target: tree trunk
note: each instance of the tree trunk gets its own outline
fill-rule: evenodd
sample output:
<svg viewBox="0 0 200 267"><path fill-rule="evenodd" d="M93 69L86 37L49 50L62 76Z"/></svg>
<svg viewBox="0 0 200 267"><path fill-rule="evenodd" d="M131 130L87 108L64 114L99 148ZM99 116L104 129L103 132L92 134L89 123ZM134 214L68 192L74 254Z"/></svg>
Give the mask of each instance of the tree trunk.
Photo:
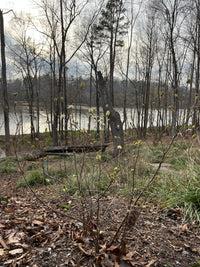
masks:
<svg viewBox="0 0 200 267"><path fill-rule="evenodd" d="M7 86L6 71L6 67L5 48L5 44L4 27L3 14L1 9L0 11L0 25L1 43L1 52L2 70L2 80L3 98L3 107L4 117L5 135L5 143L6 155L9 155L10 153L10 139L9 120L9 106L8 99Z"/></svg>
<svg viewBox="0 0 200 267"><path fill-rule="evenodd" d="M107 114L108 118L110 121L111 130L112 134L113 142L114 149L113 154L114 157L118 156L122 151L123 153L124 146L124 142L123 125L121 121L120 114L116 111L113 108L111 97L109 97L108 92L105 81L104 80L100 71L98 73L98 78L100 95L104 112L104 114Z"/></svg>

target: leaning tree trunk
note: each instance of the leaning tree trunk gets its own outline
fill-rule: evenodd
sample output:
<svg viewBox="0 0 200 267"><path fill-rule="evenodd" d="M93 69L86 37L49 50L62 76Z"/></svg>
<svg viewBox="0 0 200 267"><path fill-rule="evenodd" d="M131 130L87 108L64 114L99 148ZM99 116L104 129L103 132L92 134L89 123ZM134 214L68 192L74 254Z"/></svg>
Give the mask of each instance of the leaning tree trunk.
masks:
<svg viewBox="0 0 200 267"><path fill-rule="evenodd" d="M109 96L105 81L104 80L100 71L98 73L98 77L100 96L104 112L104 114L107 114L108 118L110 121L111 130L112 134L113 142L114 149L113 154L114 157L118 156L122 151L123 153L124 146L124 142L123 125L121 121L120 114L116 111L113 109L111 97Z"/></svg>

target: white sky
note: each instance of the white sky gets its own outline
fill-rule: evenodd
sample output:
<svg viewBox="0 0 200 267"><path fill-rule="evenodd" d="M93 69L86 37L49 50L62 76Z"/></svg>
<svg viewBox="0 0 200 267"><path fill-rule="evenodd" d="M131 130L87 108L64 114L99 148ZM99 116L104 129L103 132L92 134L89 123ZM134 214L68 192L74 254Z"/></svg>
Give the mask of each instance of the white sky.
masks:
<svg viewBox="0 0 200 267"><path fill-rule="evenodd" d="M31 8L30 9L31 5L31 4L30 0L1 0L0 3L0 9L3 9L1 10L6 11L10 9L13 9L13 11L18 12L24 10L22 11L30 12Z"/></svg>

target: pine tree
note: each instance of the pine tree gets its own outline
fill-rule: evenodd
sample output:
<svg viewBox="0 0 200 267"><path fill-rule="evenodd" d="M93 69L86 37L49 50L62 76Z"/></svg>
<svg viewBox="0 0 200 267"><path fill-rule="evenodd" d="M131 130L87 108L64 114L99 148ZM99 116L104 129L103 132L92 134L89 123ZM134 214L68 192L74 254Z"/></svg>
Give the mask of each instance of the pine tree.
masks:
<svg viewBox="0 0 200 267"><path fill-rule="evenodd" d="M98 25L96 27L97 38L103 40L104 40L105 44L108 45L109 49L109 69L110 67L109 82L110 96L112 100L112 105L114 105L113 79L115 66L116 54L117 47L122 47L124 43L122 37L124 35L127 33L128 23L126 19L125 18L125 14L126 10L124 6L123 0L108 0L108 1L104 9L102 10Z"/></svg>

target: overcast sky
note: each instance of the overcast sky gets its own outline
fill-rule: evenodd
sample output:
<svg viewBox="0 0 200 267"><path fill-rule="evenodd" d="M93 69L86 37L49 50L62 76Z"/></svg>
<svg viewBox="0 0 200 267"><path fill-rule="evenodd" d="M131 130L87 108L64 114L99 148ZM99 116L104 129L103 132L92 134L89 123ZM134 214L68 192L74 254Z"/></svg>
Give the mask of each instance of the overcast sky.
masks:
<svg viewBox="0 0 200 267"><path fill-rule="evenodd" d="M12 9L17 12L22 11L20 10L30 11L30 0L1 0L0 3L0 10L1 8L4 12L5 11L9 9Z"/></svg>

